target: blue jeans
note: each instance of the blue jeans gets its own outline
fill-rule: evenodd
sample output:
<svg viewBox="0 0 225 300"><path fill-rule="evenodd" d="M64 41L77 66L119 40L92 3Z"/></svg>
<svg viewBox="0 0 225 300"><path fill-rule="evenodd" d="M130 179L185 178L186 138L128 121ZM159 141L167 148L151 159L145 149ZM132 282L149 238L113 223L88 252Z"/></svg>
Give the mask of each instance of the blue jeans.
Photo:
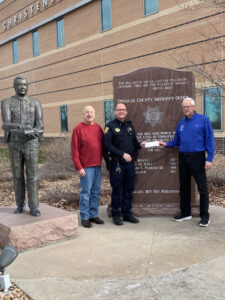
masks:
<svg viewBox="0 0 225 300"><path fill-rule="evenodd" d="M99 201L101 189L101 166L95 166L97 167L92 167L84 168L86 175L85 177L80 177L80 183L81 187L80 196L80 215L82 220L86 220L90 218L94 218L98 216L98 211Z"/></svg>

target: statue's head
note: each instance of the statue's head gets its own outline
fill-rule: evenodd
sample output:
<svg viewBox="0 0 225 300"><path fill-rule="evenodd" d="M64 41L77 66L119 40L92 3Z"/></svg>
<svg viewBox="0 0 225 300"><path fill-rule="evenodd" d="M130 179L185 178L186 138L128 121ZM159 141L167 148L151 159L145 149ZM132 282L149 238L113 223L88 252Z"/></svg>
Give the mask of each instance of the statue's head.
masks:
<svg viewBox="0 0 225 300"><path fill-rule="evenodd" d="M19 96L25 96L27 94L28 88L28 80L23 76L18 76L14 78L14 83L13 85L16 92Z"/></svg>

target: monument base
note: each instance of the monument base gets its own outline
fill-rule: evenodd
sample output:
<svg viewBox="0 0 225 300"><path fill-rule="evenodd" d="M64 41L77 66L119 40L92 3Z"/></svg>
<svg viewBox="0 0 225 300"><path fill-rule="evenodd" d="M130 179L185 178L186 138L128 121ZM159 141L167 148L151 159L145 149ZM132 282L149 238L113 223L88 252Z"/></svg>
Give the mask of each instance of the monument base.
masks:
<svg viewBox="0 0 225 300"><path fill-rule="evenodd" d="M76 237L77 236L78 220L77 214L73 212L70 212L44 204L40 204L41 217L30 216L29 209L25 209L23 213L19 214L14 214L15 207L6 207L0 208L0 247L4 248L7 244L13 246L18 250L23 250L35 247L39 247L50 243Z"/></svg>
<svg viewBox="0 0 225 300"><path fill-rule="evenodd" d="M174 216L180 213L179 203L178 205L171 208L172 207L157 206L159 207L149 207L149 205L145 207L132 207L132 213L136 216ZM193 205L192 206L192 216L194 217L198 217L199 215L199 206ZM108 205L107 209L107 213L108 217L112 217L111 210L111 205Z"/></svg>
<svg viewBox="0 0 225 300"><path fill-rule="evenodd" d="M174 208L168 207L153 207L155 208L144 207L140 208L140 207L137 208L133 207L132 209L132 213L136 216L172 216L172 217L180 213L180 210L179 205L176 207L172 207ZM192 216L194 217L199 216L199 207L192 206Z"/></svg>

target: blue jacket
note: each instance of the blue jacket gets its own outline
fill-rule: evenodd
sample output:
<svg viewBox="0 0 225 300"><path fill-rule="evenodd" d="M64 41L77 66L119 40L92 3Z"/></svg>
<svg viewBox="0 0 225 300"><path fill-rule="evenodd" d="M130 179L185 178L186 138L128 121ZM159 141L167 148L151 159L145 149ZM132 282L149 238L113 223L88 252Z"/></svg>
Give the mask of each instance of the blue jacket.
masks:
<svg viewBox="0 0 225 300"><path fill-rule="evenodd" d="M174 147L179 146L179 152L190 152L207 151L207 155L208 154L206 159L208 162L212 162L214 155L214 136L212 127L210 122L208 118L204 115L194 112L194 115L189 119L185 117L180 120L178 124L174 138L174 140L167 142L167 147L170 148Z"/></svg>

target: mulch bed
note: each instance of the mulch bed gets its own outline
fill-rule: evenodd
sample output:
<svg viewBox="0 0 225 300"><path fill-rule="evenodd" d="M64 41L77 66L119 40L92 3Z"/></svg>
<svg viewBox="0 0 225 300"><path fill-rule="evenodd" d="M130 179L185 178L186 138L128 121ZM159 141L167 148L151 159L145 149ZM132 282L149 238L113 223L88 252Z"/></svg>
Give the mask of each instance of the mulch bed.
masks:
<svg viewBox="0 0 225 300"><path fill-rule="evenodd" d="M15 283L11 282L11 286L7 292L4 292L1 288L0 291L0 300L31 300L31 298L27 295L20 289L17 287Z"/></svg>

